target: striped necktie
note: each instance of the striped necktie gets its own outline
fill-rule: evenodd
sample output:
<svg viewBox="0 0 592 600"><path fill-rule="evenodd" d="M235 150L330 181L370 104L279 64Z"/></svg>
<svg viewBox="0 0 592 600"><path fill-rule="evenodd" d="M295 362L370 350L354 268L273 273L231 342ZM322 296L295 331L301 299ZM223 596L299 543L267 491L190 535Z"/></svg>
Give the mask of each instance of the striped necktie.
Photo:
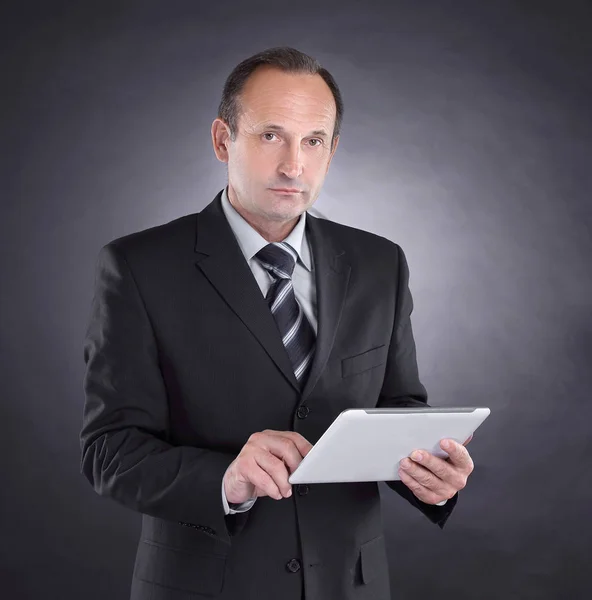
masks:
<svg viewBox="0 0 592 600"><path fill-rule="evenodd" d="M289 244L282 242L270 243L259 251L255 256L263 267L272 276L273 281L266 296L267 301L275 320L291 362L296 377L302 390L303 389L315 349L315 333L301 306L296 299L292 283L292 275L297 259L297 253Z"/></svg>

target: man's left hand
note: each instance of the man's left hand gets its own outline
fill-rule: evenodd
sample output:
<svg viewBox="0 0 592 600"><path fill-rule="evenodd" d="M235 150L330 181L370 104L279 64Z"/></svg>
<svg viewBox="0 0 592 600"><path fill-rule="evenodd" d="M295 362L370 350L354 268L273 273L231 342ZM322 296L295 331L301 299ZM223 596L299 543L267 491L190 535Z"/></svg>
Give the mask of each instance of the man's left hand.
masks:
<svg viewBox="0 0 592 600"><path fill-rule="evenodd" d="M423 450L414 450L409 457L400 461L399 475L404 484L408 487L419 500L429 504L435 504L451 498L460 490L466 486L467 479L474 468L473 462L465 446L472 440L472 434L462 445L452 439L445 439L440 442L441 448L449 454L448 459L443 459ZM449 447L445 446L448 441L452 445Z"/></svg>

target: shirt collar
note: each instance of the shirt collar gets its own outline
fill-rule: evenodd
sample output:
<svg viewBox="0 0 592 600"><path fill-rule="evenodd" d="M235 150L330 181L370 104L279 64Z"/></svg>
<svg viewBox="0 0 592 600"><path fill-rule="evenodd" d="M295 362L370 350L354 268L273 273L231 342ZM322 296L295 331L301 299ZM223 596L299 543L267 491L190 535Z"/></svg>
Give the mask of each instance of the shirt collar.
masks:
<svg viewBox="0 0 592 600"><path fill-rule="evenodd" d="M243 253L247 261L251 260L263 247L267 246L269 242L258 233L236 210L232 205L229 200L226 187L223 191L221 201L223 211ZM311 270L311 258L305 228L306 211L304 212L288 236L282 241L288 244L296 251L301 262L310 272Z"/></svg>

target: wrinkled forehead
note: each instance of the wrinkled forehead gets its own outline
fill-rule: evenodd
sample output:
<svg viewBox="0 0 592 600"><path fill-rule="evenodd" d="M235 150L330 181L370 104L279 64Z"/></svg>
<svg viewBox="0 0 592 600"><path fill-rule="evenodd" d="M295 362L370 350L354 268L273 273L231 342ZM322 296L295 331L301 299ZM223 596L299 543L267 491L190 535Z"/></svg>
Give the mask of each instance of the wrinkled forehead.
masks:
<svg viewBox="0 0 592 600"><path fill-rule="evenodd" d="M319 75L295 73L284 73L274 68L255 72L247 81L240 96L240 120L245 128L259 127L272 124L281 126L288 130L323 130L331 132L336 118L336 106L331 90Z"/></svg>

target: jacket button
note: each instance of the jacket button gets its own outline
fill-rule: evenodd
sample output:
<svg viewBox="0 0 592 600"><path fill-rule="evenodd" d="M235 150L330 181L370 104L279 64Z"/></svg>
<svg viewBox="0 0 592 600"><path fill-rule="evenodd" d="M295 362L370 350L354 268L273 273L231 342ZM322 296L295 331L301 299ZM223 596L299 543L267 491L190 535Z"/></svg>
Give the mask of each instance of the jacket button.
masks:
<svg viewBox="0 0 592 600"><path fill-rule="evenodd" d="M287 570L294 573L300 570L301 564L300 566L300 562L296 559L291 559L286 565Z"/></svg>
<svg viewBox="0 0 592 600"><path fill-rule="evenodd" d="M309 490L309 486L306 484L299 484L297 488L297 493L302 496L308 494Z"/></svg>
<svg viewBox="0 0 592 600"><path fill-rule="evenodd" d="M297 415L300 419L304 419L309 414L310 410L307 406L300 406L297 411Z"/></svg>

